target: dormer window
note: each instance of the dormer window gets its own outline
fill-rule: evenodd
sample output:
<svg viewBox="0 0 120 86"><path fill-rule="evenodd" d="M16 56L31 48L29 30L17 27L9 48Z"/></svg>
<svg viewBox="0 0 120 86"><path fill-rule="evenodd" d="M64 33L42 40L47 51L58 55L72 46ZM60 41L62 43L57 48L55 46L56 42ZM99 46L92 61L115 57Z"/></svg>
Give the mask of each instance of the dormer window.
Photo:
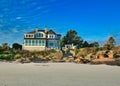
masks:
<svg viewBox="0 0 120 86"><path fill-rule="evenodd" d="M31 34L27 34L26 33L25 38L33 38L35 36Z"/></svg>
<svg viewBox="0 0 120 86"><path fill-rule="evenodd" d="M42 33L37 33L36 36L36 38L40 38L44 36L43 35Z"/></svg>

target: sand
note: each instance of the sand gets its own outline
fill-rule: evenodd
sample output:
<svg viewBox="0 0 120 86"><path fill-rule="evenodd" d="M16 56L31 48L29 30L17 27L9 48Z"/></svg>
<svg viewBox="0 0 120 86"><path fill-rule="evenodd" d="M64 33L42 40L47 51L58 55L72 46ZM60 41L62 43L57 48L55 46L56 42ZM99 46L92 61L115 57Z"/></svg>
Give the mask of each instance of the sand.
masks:
<svg viewBox="0 0 120 86"><path fill-rule="evenodd" d="M26 64L14 63L8 63L0 62L0 86L120 86L120 67L116 66L98 65L87 65L71 63L30 63Z"/></svg>

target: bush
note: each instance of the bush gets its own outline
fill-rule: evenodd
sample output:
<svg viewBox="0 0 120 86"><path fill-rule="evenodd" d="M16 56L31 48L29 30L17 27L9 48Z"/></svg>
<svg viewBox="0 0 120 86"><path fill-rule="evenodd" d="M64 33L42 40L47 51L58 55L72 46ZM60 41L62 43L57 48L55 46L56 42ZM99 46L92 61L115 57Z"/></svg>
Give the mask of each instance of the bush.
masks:
<svg viewBox="0 0 120 86"><path fill-rule="evenodd" d="M3 55L1 54L0 53L0 58L1 60L4 59Z"/></svg>
<svg viewBox="0 0 120 86"><path fill-rule="evenodd" d="M12 60L14 56L14 54L1 54L0 57L1 60Z"/></svg>
<svg viewBox="0 0 120 86"><path fill-rule="evenodd" d="M16 54L14 57L14 59L18 59L22 57L21 56L20 54Z"/></svg>

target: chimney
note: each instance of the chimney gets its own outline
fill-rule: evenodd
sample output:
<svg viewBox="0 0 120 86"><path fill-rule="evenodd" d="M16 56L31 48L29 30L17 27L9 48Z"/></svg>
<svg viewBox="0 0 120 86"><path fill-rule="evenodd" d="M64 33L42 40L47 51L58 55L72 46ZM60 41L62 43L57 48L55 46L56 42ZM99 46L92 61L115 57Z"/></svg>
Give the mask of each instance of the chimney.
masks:
<svg viewBox="0 0 120 86"><path fill-rule="evenodd" d="M36 27L35 32L38 32L38 27Z"/></svg>
<svg viewBox="0 0 120 86"><path fill-rule="evenodd" d="M47 33L47 27L44 28L45 33Z"/></svg>

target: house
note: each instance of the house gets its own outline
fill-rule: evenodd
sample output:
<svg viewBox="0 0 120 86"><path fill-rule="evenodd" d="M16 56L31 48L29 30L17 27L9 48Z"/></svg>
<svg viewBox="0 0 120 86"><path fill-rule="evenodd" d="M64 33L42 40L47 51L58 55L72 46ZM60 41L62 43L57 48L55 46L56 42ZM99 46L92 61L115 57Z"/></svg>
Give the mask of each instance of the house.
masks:
<svg viewBox="0 0 120 86"><path fill-rule="evenodd" d="M46 28L43 30L38 30L38 29L37 27L35 31L29 32L25 34L24 33L24 37L23 50L35 51L39 51L49 49L61 49L60 46L60 41L61 35L56 33L52 30L47 31L47 28Z"/></svg>
<svg viewBox="0 0 120 86"><path fill-rule="evenodd" d="M68 49L74 49L78 46L76 46L72 44L65 44L65 47L63 48Z"/></svg>

